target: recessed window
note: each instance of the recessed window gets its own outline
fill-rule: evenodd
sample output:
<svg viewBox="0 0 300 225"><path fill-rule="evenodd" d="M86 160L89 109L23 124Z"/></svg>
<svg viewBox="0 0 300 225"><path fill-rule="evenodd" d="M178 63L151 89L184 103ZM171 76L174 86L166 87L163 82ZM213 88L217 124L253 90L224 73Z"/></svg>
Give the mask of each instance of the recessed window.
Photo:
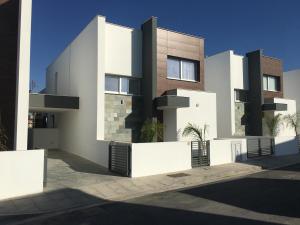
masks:
<svg viewBox="0 0 300 225"><path fill-rule="evenodd" d="M167 77L171 79L176 79L190 81L197 81L197 63L194 61L184 59L180 59L172 57L168 57L167 62L167 68L168 66L167 73Z"/></svg>
<svg viewBox="0 0 300 225"><path fill-rule="evenodd" d="M105 78L105 91L108 93L122 94L131 95L140 95L140 81L139 79L135 79L124 77L113 75L106 75Z"/></svg>
<svg viewBox="0 0 300 225"><path fill-rule="evenodd" d="M268 75L263 75L263 89L266 91L280 91L280 82L279 77L272 76Z"/></svg>

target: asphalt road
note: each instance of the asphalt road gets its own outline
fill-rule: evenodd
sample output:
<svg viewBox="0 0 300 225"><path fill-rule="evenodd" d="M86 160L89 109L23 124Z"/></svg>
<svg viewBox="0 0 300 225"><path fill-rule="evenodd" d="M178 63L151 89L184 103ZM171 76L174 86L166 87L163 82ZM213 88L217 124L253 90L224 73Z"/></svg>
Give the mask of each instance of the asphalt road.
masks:
<svg viewBox="0 0 300 225"><path fill-rule="evenodd" d="M258 224L262 225L285 224L300 224L300 164L280 169L268 171L248 176L238 179L222 182L186 189L151 195L124 202L119 202L91 208L26 223L32 225L107 225L187 225L191 224L234 225L248 225Z"/></svg>

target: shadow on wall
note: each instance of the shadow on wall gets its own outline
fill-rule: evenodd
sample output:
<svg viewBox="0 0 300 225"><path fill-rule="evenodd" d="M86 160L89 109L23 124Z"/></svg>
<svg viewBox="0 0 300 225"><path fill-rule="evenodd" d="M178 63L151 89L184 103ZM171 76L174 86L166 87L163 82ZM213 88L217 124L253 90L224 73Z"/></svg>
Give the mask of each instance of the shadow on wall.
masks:
<svg viewBox="0 0 300 225"><path fill-rule="evenodd" d="M81 207L99 204L103 206L99 206L66 213L54 217L45 217L39 221L35 221L34 224L64 224L70 220L72 225L81 224L99 224L99 220L104 225L116 224L123 225L137 224L150 225L166 225L164 224L180 225L184 224L195 225L203 224L210 225L229 225L254 225L258 224L263 225L274 225L277 223L265 222L254 219L248 219L230 216L201 212L190 211L186 210L149 205L144 205L136 203L124 202L113 202L87 194L81 191L72 189L62 189L56 191L44 193L39 195L31 196L30 202L33 202L40 212L57 212L68 209L77 207ZM0 216L0 224L6 224L14 222L19 218L15 216ZM21 216L19 220L24 224L32 224L32 221L27 223L22 220L33 218L39 214L32 214L25 216ZM31 208L22 207L20 213L30 212ZM0 204L6 205L10 204L10 200L6 202L0 202ZM19 204L18 200L14 200L17 206ZM22 198L23 202L26 200Z"/></svg>
<svg viewBox="0 0 300 225"><path fill-rule="evenodd" d="M142 97L138 96L132 96L131 108L131 112L125 119L125 129L130 129L132 133L131 137L131 142L135 143L140 141L140 134L143 122L143 101Z"/></svg>

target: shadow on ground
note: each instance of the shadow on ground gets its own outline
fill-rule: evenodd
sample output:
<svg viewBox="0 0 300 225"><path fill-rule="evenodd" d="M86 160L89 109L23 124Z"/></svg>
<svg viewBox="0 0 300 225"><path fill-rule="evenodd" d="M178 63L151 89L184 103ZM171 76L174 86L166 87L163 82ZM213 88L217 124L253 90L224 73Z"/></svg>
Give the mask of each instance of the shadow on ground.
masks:
<svg viewBox="0 0 300 225"><path fill-rule="evenodd" d="M75 171L85 173L100 174L104 175L117 176L117 175L108 171L108 169L88 160L85 159L76 155L59 150L53 149L49 150L48 151L48 159L52 159L59 160L63 161L65 164Z"/></svg>
<svg viewBox="0 0 300 225"><path fill-rule="evenodd" d="M183 193L204 199L211 200L221 203L223 203L256 212L289 217L300 218L300 212L299 208L300 200L300 180L278 179L270 179L262 177L254 177L250 176L245 178L241 179L224 182L195 188L181 191Z"/></svg>
<svg viewBox="0 0 300 225"><path fill-rule="evenodd" d="M186 210L147 205L134 203L120 202L109 202L75 190L67 189L51 193L46 197L49 199L57 199L50 204L56 204L58 212L60 202L65 200L57 198L62 194L68 194L71 200L73 199L84 198L94 203L101 203L99 202L111 203L95 207L75 211L52 217L52 216L45 214L48 217L40 218L41 214L17 216L0 216L0 224L7 225L18 223L18 224L53 225L69 225L67 224L78 225L86 224L93 225L116 225L164 225L168 224L177 225L197 225L201 224L210 225L242 225L253 225L257 224L264 225L274 225L278 223L265 222L253 219L248 219L223 215L219 215L211 213L198 212ZM39 207L47 207L48 202L44 199L42 204L40 203Z"/></svg>

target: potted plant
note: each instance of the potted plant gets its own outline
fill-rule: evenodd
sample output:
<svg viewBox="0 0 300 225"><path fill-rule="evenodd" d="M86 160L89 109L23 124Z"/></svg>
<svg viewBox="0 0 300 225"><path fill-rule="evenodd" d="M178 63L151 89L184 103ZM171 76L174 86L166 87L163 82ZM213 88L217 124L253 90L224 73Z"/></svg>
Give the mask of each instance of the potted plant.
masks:
<svg viewBox="0 0 300 225"><path fill-rule="evenodd" d="M300 114L298 111L297 113L290 115L290 114L285 116L284 119L285 123L286 121L286 126L291 128L294 129L296 137L297 136L299 135L298 129L299 131L300 123Z"/></svg>
<svg viewBox="0 0 300 225"><path fill-rule="evenodd" d="M155 121L151 119L147 119L144 123L142 127L141 132L140 141L143 142L154 142L159 141L163 139L163 124L158 121Z"/></svg>
<svg viewBox="0 0 300 225"><path fill-rule="evenodd" d="M271 137L275 137L279 134L280 128L281 123L282 125L282 115L280 114L278 114L274 116L267 114L265 114L263 119L268 133Z"/></svg>
<svg viewBox="0 0 300 225"><path fill-rule="evenodd" d="M196 124L188 123L188 124L184 129L182 135L185 136L192 136L195 141L205 142L206 138L206 134L208 129L208 125L205 124L203 128L201 128L197 125Z"/></svg>

